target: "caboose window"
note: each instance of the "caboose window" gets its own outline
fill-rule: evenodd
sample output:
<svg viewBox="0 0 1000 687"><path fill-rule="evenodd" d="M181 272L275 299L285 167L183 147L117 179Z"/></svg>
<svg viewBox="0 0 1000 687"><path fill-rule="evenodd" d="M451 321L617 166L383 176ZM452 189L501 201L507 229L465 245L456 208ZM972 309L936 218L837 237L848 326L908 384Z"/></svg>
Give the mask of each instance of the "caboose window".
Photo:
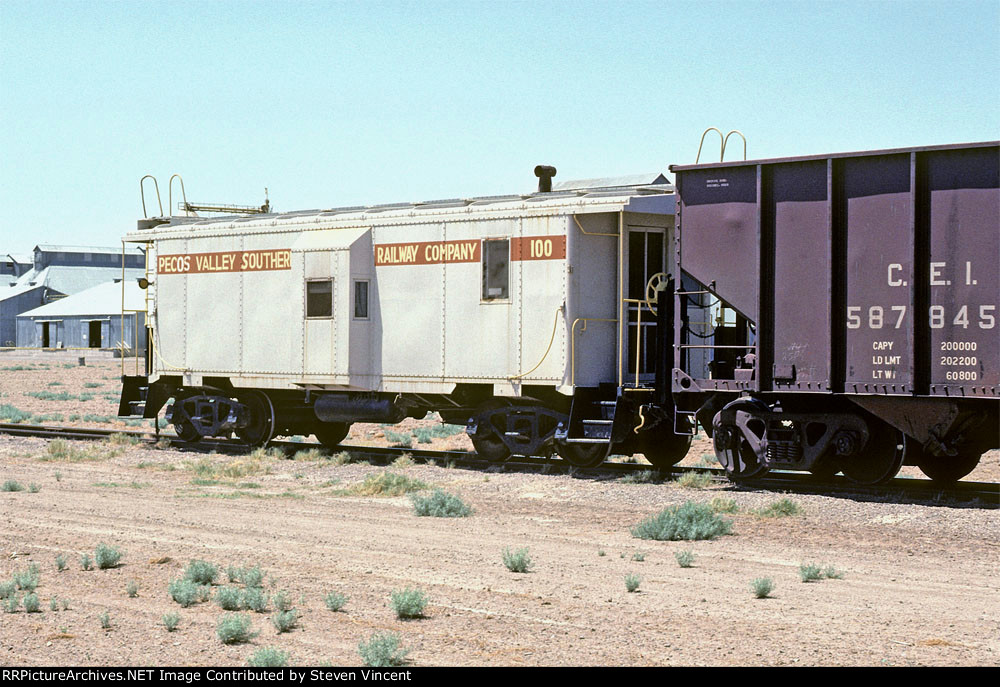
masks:
<svg viewBox="0 0 1000 687"><path fill-rule="evenodd" d="M354 319L368 319L368 292L369 282L366 280L358 280L354 282L355 286L355 296Z"/></svg>
<svg viewBox="0 0 1000 687"><path fill-rule="evenodd" d="M306 317L311 318L328 318L333 316L332 304L333 286L333 279L329 280L306 281Z"/></svg>
<svg viewBox="0 0 1000 687"><path fill-rule="evenodd" d="M509 239L483 240L483 257L482 300L508 299L509 277Z"/></svg>

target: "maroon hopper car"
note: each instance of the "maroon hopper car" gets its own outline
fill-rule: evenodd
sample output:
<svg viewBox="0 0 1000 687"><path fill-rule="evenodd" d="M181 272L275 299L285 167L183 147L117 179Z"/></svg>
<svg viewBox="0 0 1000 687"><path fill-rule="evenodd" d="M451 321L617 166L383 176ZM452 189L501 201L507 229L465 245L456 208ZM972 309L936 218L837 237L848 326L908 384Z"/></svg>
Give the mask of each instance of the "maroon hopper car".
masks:
<svg viewBox="0 0 1000 687"><path fill-rule="evenodd" d="M671 166L676 176L678 281L673 298L674 340L666 349L673 401L679 415L695 415L713 439L717 456L734 480L756 476L770 469L792 469L830 476L839 471L857 483L876 484L892 478L904 464L915 465L934 480L959 480L976 466L982 453L1000 444L1000 142L988 142L792 158Z"/></svg>

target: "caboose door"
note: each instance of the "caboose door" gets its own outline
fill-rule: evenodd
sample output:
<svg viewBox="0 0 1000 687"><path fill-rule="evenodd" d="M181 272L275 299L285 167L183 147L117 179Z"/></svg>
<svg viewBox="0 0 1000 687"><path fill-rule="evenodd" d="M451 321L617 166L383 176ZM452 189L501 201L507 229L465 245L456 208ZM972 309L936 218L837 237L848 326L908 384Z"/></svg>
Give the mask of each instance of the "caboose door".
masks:
<svg viewBox="0 0 1000 687"><path fill-rule="evenodd" d="M625 383L634 383L637 371L639 383L652 381L654 377L655 363L656 321L655 316L645 304L647 283L657 273L668 272L666 248L667 228L635 223L627 223L625 291L625 308L627 328L625 359L627 364L624 374Z"/></svg>

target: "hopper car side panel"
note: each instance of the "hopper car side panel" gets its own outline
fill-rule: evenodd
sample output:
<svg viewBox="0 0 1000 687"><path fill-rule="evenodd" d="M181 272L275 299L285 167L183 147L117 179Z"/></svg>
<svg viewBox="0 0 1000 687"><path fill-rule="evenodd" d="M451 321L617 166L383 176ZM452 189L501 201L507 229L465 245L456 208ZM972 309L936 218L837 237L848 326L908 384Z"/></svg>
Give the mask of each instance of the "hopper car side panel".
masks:
<svg viewBox="0 0 1000 687"><path fill-rule="evenodd" d="M974 469L981 453L1000 444L1000 174L1000 144L993 142L797 158L670 167L677 174L680 270L696 284L691 289L718 299L715 331L703 342L685 321L675 323L673 394L679 406L694 412L716 439L716 454L733 477L746 478L775 467L844 474L860 483L879 483L893 476L902 464L915 464L934 479L957 479ZM692 365L692 349L707 350L714 361L707 366ZM680 312L690 311L690 296L682 292L675 302ZM735 327L724 321L729 307L738 312Z"/></svg>

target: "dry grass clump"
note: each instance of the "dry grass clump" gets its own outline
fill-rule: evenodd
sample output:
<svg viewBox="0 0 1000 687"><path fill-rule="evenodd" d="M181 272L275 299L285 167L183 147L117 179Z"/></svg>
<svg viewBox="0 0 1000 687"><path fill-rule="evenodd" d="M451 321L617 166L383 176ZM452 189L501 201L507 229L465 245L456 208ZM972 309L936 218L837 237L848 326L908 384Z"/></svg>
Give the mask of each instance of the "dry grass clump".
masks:
<svg viewBox="0 0 1000 687"><path fill-rule="evenodd" d="M362 484L354 486L351 491L356 494L367 496L398 496L408 493L425 489L429 487L425 482L403 475L387 471L383 471L377 474L368 476Z"/></svg>

